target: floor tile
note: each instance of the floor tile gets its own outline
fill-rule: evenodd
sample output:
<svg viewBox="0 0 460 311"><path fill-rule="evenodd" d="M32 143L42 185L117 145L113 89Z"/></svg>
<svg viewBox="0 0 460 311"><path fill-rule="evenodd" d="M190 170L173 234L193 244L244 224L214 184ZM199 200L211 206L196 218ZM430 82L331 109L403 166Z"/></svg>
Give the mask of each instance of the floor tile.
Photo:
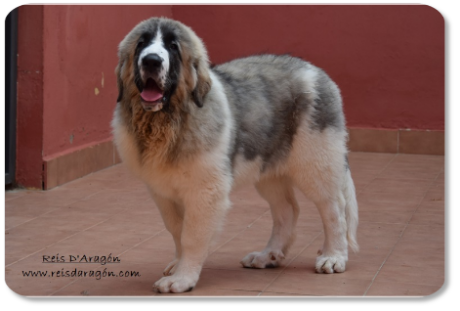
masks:
<svg viewBox="0 0 460 311"><path fill-rule="evenodd" d="M5 223L5 228L6 230L11 229L27 222L32 220L36 218L35 216L29 215L31 216L25 215L15 215L11 213L10 212L7 218L6 216Z"/></svg>
<svg viewBox="0 0 460 311"><path fill-rule="evenodd" d="M379 272L376 278L377 283L381 281L388 283L399 283L406 284L419 285L434 286L440 288L444 283L444 270L437 267L431 267L427 266L417 267L405 265L397 265L385 264Z"/></svg>
<svg viewBox="0 0 460 311"><path fill-rule="evenodd" d="M316 274L313 269L299 270L296 274L281 273L279 277L266 288L266 291L269 291L281 293L289 293L302 294L308 296L362 296L369 284L373 276L373 271L365 272L366 277L360 278L355 278L346 272L338 274ZM360 274L364 272L358 269Z"/></svg>
<svg viewBox="0 0 460 311"><path fill-rule="evenodd" d="M442 271L444 263L444 229L442 226L432 225L408 225L401 238L396 245L393 251L386 262L386 264L395 265L404 265L416 267L422 267L426 266L437 267Z"/></svg>
<svg viewBox="0 0 460 311"><path fill-rule="evenodd" d="M302 294L292 293L288 293L269 291L265 291L259 294L260 297L275 298L285 298L294 297L299 298L304 297L308 297L308 295Z"/></svg>
<svg viewBox="0 0 460 311"><path fill-rule="evenodd" d="M230 241L218 249L208 257L205 263L205 267L220 269L239 269L243 266L239 263L246 255L252 252L259 252L264 249L270 237L272 223L270 217L264 216L250 227L244 230ZM321 224L305 224L302 226L297 226L296 234L297 236L286 257L282 264L284 265L301 252L304 248L307 245L321 233L322 229ZM270 273L278 273L277 269L266 269Z"/></svg>
<svg viewBox="0 0 460 311"><path fill-rule="evenodd" d="M124 262L129 263L147 263L157 265L160 267L161 273L174 258L175 252L175 245L171 234L164 229L157 233L153 234L142 242L136 245L134 245L120 255Z"/></svg>
<svg viewBox="0 0 460 311"><path fill-rule="evenodd" d="M418 210L418 202L422 199L422 195L410 197L406 196L402 199L398 197L389 197L383 194L376 195L374 194L361 194L358 199L359 216L360 222L396 223L404 224L411 220L412 215Z"/></svg>
<svg viewBox="0 0 460 311"><path fill-rule="evenodd" d="M74 267L70 268L65 264L56 264L51 267L51 265L46 265L38 263L38 260L32 264L22 265L15 265L5 268L5 279L6 283L11 290L18 294L26 296L48 296L74 281L74 278L68 277L58 277L56 272L64 270L65 271L74 269ZM42 274L47 273L39 278L39 270ZM54 272L54 276L50 276L52 272ZM31 272L35 273L35 277L32 273Z"/></svg>
<svg viewBox="0 0 460 311"><path fill-rule="evenodd" d="M66 205L49 198L42 193L38 192L30 192L19 198L5 202L5 217L14 216L26 216L34 218L40 215L45 214L55 209ZM75 200L68 202L68 204L75 202Z"/></svg>
<svg viewBox="0 0 460 311"><path fill-rule="evenodd" d="M5 201L7 201L15 199L20 197L26 194L27 192L27 190L9 190L11 191L6 191L5 196Z"/></svg>
<svg viewBox="0 0 460 311"><path fill-rule="evenodd" d="M376 281L369 290L366 294L366 296L383 296L388 297L415 296L413 297L428 296L433 294L441 288L436 286L420 284L416 284L396 283L390 282Z"/></svg>
<svg viewBox="0 0 460 311"><path fill-rule="evenodd" d="M140 277L122 277L102 278L99 280L87 278L79 280L54 294L57 296L64 296L78 294L88 296L102 296L121 295L144 296L160 296L158 297L178 296L173 294L160 294L153 291L152 284L163 276L158 271L153 264L131 264L128 266L121 266L116 270L127 271L134 271L139 272ZM274 278L274 275L265 273L264 271L247 271L245 268L240 271L203 269L200 279L192 292L184 293L180 296L256 296L266 284Z"/></svg>
<svg viewBox="0 0 460 311"><path fill-rule="evenodd" d="M375 265L375 272L385 260L398 241L404 229L405 225L397 224L381 224L365 223L360 225L358 232L358 236L359 252L355 253L349 251L349 259L347 265L359 266L365 264L371 264ZM314 272L314 266L318 250L322 249L324 239L324 235L320 235L307 247L289 264L288 268L295 267L303 269L309 269ZM297 270L288 269L285 273L296 272Z"/></svg>
<svg viewBox="0 0 460 311"><path fill-rule="evenodd" d="M437 178L436 179L437 182L445 184L444 183L446 178L444 170L444 168L439 174Z"/></svg>
<svg viewBox="0 0 460 311"><path fill-rule="evenodd" d="M71 236L77 233L76 231L64 230L55 230L44 228L38 230L34 228L19 226L21 227L14 228L5 232L6 236L5 247L5 265L9 265L27 256L61 240Z"/></svg>
<svg viewBox="0 0 460 311"><path fill-rule="evenodd" d="M279 267L271 269L244 269L239 262L247 253L264 249L271 234L272 222L269 206L258 194L254 187L242 187L231 194L232 205L222 230L214 239L199 281L194 290L180 295L205 297L224 296L276 297L347 296L424 296L435 292L443 285L445 258L444 228L445 206L444 157L352 152L348 155L351 172L357 189L360 221L358 232L359 253L350 253L346 273L328 275L315 273L314 267L318 249L322 248L324 236L321 218L315 205L296 189L295 193L300 209L297 225L297 237L285 259ZM12 290L23 295L88 296L174 296L154 293L151 285L161 277L163 270L174 257L175 247L171 234L166 230L162 218L145 185L120 164L89 175L48 191L8 191L5 196L6 234L6 281ZM83 271L138 271L139 277L32 277L23 276L23 271ZM99 263L43 263L43 256L109 256L120 258L120 263L103 265Z"/></svg>
<svg viewBox="0 0 460 311"><path fill-rule="evenodd" d="M74 278L72 283L54 292L52 296L122 296L126 295L131 296L149 296L156 295L152 288L153 283L161 276L156 273L159 269L149 264L131 264L127 265L113 265L105 270L107 276L103 277L104 268L99 267L97 268L100 274L100 278L92 277L84 277ZM86 272L92 269L89 269L85 269ZM120 272L124 273L120 277Z"/></svg>
<svg viewBox="0 0 460 311"><path fill-rule="evenodd" d="M425 179L432 180L436 179L438 175L444 167L444 156L417 155L403 154L398 154L396 158L390 163L386 169L382 172L380 177L384 178L407 179Z"/></svg>
<svg viewBox="0 0 460 311"><path fill-rule="evenodd" d="M264 269L246 269L241 267L237 270L211 269L203 269L203 271L199 281L196 287L197 291L192 294L205 295L209 289L229 290L254 291L262 291L266 286L270 282L275 278L274 274L268 272Z"/></svg>
<svg viewBox="0 0 460 311"><path fill-rule="evenodd" d="M428 190L432 184L432 181L426 180L415 180L399 179L383 178L379 177L372 181L369 186L366 190L366 193L377 195L381 194L390 196L401 196L406 195L410 197L415 196L423 196Z"/></svg>
<svg viewBox="0 0 460 311"><path fill-rule="evenodd" d="M410 221L410 224L429 225L437 225L444 226L445 220L445 209L446 207L444 199L444 190L439 188L437 184L437 186L429 190L423 200L418 207L417 211L415 212Z"/></svg>

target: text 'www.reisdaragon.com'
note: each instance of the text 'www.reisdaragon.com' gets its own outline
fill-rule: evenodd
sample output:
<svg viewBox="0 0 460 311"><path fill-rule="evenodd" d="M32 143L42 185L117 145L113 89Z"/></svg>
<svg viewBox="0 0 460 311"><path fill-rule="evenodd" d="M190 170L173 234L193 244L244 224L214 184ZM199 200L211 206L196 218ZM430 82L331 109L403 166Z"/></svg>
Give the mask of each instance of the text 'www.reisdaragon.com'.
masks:
<svg viewBox="0 0 460 311"><path fill-rule="evenodd" d="M73 277L94 278L98 280L109 277L117 278L140 277L140 273L137 271L121 271L115 272L111 271L107 271L107 268L100 270L80 270L76 268L72 270L67 270L63 269L54 271L44 271L40 270L32 271L22 271L23 277L59 277L57 278L66 277Z"/></svg>

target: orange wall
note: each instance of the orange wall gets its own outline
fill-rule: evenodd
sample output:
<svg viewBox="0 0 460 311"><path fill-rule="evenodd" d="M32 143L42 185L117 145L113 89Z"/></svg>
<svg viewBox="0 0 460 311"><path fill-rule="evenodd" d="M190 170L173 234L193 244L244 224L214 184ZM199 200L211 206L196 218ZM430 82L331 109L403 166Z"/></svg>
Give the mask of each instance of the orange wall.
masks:
<svg viewBox="0 0 460 311"><path fill-rule="evenodd" d="M52 158L64 153L79 149L85 146L110 140L112 136L110 126L117 96L116 81L114 71L117 61L117 47L126 34L140 21L153 16L172 16L171 6L157 6L73 5L46 5L44 9L44 66L43 157Z"/></svg>
<svg viewBox="0 0 460 311"><path fill-rule="evenodd" d="M127 33L140 21L153 16L172 16L171 5L162 6L70 5L25 5L18 8L18 79L16 165L16 183L25 187L42 188L43 180L43 162L84 147L106 141L111 140L110 123L117 96L114 70L117 63L117 46ZM99 92L96 96L95 87Z"/></svg>
<svg viewBox="0 0 460 311"><path fill-rule="evenodd" d="M17 110L16 155L16 167L15 178L17 183L21 185L38 188L42 187L43 164L42 157L43 135L43 6L24 6L19 9L18 20L18 43L17 74Z"/></svg>
<svg viewBox="0 0 460 311"><path fill-rule="evenodd" d="M348 127L444 130L444 21L442 15L433 8L423 5L358 5L242 6L214 6L173 6L173 16L193 28L204 41L209 51L211 61L218 63L256 53L289 53L303 58L324 69L337 83L342 91Z"/></svg>
<svg viewBox="0 0 460 311"><path fill-rule="evenodd" d="M194 6L166 5L162 6L72 5L28 5L19 8L17 180L20 184L41 188L44 161L95 144L111 140L110 123L117 95L114 69L117 63L117 46L126 34L140 21L153 16L173 17L192 27L205 42L212 62L217 63L256 53L288 53L301 57L326 70L342 90L348 127L444 130L444 21L441 15L431 7L420 5L355 5L249 6L207 5Z"/></svg>

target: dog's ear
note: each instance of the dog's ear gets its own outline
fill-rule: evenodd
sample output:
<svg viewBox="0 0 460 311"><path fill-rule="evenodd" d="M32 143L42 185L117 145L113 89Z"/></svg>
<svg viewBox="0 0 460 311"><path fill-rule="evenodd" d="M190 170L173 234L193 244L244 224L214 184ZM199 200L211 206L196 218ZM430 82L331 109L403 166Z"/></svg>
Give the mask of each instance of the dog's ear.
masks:
<svg viewBox="0 0 460 311"><path fill-rule="evenodd" d="M193 65L194 69L195 69L197 78L197 82L195 88L192 93L193 100L198 107L203 107L204 99L208 92L210 91L212 83L209 73L209 65L206 59L197 59Z"/></svg>
<svg viewBox="0 0 460 311"><path fill-rule="evenodd" d="M122 80L121 73L124 62L120 58L120 61L117 66L115 70L115 72L117 79L118 93L117 102L119 102L123 99L124 91L123 78Z"/></svg>

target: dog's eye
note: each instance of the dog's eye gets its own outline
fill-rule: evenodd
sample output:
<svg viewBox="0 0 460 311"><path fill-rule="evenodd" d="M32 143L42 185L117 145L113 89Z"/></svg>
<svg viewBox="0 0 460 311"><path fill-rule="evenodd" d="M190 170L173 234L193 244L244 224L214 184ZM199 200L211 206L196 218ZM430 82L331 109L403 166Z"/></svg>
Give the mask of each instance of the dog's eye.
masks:
<svg viewBox="0 0 460 311"><path fill-rule="evenodd" d="M143 42L145 42L143 38L139 39L137 46L140 47L145 43Z"/></svg>
<svg viewBox="0 0 460 311"><path fill-rule="evenodd" d="M178 50L178 46L176 42L171 42L170 47L171 49L177 51Z"/></svg>

